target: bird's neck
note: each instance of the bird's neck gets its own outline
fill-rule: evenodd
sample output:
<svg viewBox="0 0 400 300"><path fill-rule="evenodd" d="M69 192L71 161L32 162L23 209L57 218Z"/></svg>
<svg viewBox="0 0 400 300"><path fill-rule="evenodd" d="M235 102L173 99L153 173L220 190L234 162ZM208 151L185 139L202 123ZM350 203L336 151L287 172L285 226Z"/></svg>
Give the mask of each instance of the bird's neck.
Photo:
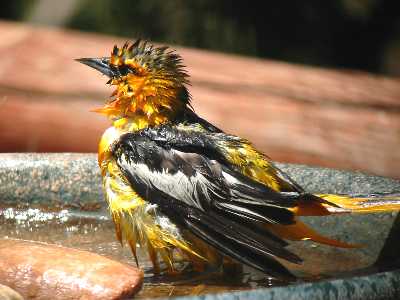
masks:
<svg viewBox="0 0 400 300"><path fill-rule="evenodd" d="M142 129L149 127L161 125L173 121L182 110L182 107L180 110L176 109L172 110L162 110L154 109L153 111L145 113L141 110L131 111L127 114L117 116L113 113L112 121L112 126L106 130L101 139L99 145L99 165L103 168L104 162L111 157L111 147L119 138L123 134L131 132L136 132Z"/></svg>
<svg viewBox="0 0 400 300"><path fill-rule="evenodd" d="M156 114L149 116L141 114L132 115L121 117L113 121L112 126L119 131L123 133L131 132L135 132L145 128L159 125L164 124L170 121L171 117L172 116L160 114Z"/></svg>
<svg viewBox="0 0 400 300"><path fill-rule="evenodd" d="M105 115L112 120L114 126L117 130L127 132L134 132L150 126L157 126L173 120L184 110L189 102L189 96L185 87L174 88L166 89L152 89L146 86L142 87L135 85L134 92L128 92L127 84L123 86L118 86L116 90L113 94L114 98L102 107L94 111ZM163 92L155 92L160 90Z"/></svg>

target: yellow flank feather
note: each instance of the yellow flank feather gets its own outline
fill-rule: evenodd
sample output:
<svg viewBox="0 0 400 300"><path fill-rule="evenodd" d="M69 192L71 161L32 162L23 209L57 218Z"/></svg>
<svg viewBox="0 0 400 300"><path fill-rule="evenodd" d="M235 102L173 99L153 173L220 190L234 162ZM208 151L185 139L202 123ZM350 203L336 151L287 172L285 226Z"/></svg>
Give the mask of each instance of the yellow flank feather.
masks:
<svg viewBox="0 0 400 300"><path fill-rule="evenodd" d="M183 238L181 233L175 225L171 223L166 224L161 215L156 214L155 207L142 199L132 188L123 176L114 160L110 159L102 164L108 168L104 171L103 184L110 212L114 222L118 239L122 243L125 239L129 244L137 263L136 244L138 244L142 247L147 247L149 255L153 263L155 272L159 272L158 254L166 265L169 272L174 272L174 249L180 250L183 255L195 257L203 261L207 260Z"/></svg>
<svg viewBox="0 0 400 300"><path fill-rule="evenodd" d="M227 157L229 162L239 167L242 173L247 176L255 180L268 186L277 191L282 191L287 189L291 189L287 182L286 182L278 176L277 171L270 163L266 157L261 153L256 150L248 143L241 142L243 143L233 145L223 145L227 150Z"/></svg>

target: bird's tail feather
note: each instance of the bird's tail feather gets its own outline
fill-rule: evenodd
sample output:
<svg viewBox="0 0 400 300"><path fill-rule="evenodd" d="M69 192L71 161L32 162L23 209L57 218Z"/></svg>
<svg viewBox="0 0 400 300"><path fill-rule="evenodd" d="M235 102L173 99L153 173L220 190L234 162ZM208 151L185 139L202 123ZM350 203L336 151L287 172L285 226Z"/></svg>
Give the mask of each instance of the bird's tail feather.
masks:
<svg viewBox="0 0 400 300"><path fill-rule="evenodd" d="M343 195L327 194L323 194L315 195L336 206L333 206L328 204L324 204L324 205L330 214L346 212L357 213L385 212L390 211L395 211L400 210L400 193L388 193L386 194L379 194L357 195Z"/></svg>
<svg viewBox="0 0 400 300"><path fill-rule="evenodd" d="M386 194L350 195L321 194L313 195L308 195L299 201L298 206L292 209L296 216L319 216L336 214L341 213L361 213L384 212L400 210L400 193L388 193ZM302 222L297 219L295 223L290 225L268 224L267 227L274 233L283 238L294 240L311 240L318 243L344 248L356 248L362 245L350 244L323 236L318 233Z"/></svg>
<svg viewBox="0 0 400 300"><path fill-rule="evenodd" d="M310 240L318 243L336 247L345 248L358 248L362 245L354 244L349 244L341 241L326 237L320 234L299 220L295 220L297 221L293 224L289 225L271 224L266 224L267 228L275 234L285 239L294 240Z"/></svg>
<svg viewBox="0 0 400 300"><path fill-rule="evenodd" d="M389 193L387 194L350 195L326 194L315 194L317 195L306 194L298 201L298 205L290 209L296 216L322 216L341 213L366 213L381 212L396 211L400 210L400 193Z"/></svg>

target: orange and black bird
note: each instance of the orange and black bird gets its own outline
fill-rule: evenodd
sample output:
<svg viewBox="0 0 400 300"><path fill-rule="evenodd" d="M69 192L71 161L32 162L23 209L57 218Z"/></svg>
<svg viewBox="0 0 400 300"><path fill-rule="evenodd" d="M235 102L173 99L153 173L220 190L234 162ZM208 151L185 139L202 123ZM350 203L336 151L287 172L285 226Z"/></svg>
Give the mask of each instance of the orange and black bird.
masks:
<svg viewBox="0 0 400 300"><path fill-rule="evenodd" d="M286 249L287 240L308 240L339 247L353 247L351 245L322 236L298 220L297 216L319 216L347 212L367 212L399 209L400 203L399 198L394 196L367 196L360 198L332 194L317 195L309 194L248 141L237 136L228 134L197 115L192 108L190 94L188 90L189 77L178 54L167 47L156 47L143 40L138 40L132 44L126 43L121 47L114 46L110 57L77 59L78 61L95 69L109 77L108 83L116 88L104 107L94 110L110 118L112 126L105 131L99 144L98 161L102 173L105 195L116 229L118 239L129 243L137 263L136 246L146 247L156 273L177 271L175 262L185 260L191 262L195 270L203 270L208 266L219 266L225 260L232 259L261 271L274 278L291 280L295 277L278 260L282 259L297 264L302 262L301 258Z"/></svg>

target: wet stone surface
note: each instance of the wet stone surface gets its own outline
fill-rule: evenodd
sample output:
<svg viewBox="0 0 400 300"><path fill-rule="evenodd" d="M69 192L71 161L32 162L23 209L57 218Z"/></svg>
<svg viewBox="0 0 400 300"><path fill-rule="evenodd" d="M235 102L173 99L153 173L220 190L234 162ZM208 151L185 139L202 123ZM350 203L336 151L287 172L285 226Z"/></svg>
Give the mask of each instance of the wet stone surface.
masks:
<svg viewBox="0 0 400 300"><path fill-rule="evenodd" d="M95 155L69 153L57 154L53 153L39 154L11 153L13 154L0 154L0 204L4 205L33 207L38 206L46 206L51 209L72 208L87 210L96 210L100 208L105 208L106 205L103 199L101 184L101 178Z"/></svg>

